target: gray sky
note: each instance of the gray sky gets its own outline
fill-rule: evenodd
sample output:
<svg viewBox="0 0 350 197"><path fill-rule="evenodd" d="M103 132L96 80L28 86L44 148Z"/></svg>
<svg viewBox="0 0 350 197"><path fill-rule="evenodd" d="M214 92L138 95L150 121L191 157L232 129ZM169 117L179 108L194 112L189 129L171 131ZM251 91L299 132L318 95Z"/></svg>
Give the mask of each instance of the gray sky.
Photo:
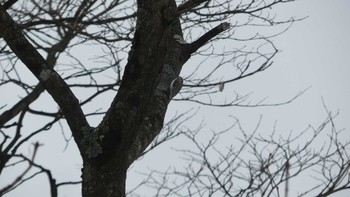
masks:
<svg viewBox="0 0 350 197"><path fill-rule="evenodd" d="M274 65L268 70L253 77L239 82L233 85L235 91L246 93L254 92L253 98L261 99L268 96L267 102L284 102L302 90L311 87L304 95L288 105L278 107L242 108L227 108L209 109L201 107L197 119L206 121L209 129L216 129L216 123L221 121L228 124L231 120L228 115L233 115L241 120L247 128L254 126L262 114L263 116L263 126L270 129L277 119L279 129L288 131L304 129L308 124L316 125L322 122L326 116L321 97L323 99L328 109L335 112L339 110L340 114L336 119L337 129L350 128L350 106L348 102L350 98L349 84L350 62L349 54L350 50L350 11L350 0L300 0L290 4L279 13L288 16L310 16L303 21L294 24L290 30L274 39L276 45L281 51L274 60ZM60 132L49 132L51 133L39 136L39 141L45 144L44 148L39 149L37 162L55 170L53 175L57 177L59 182L73 179L78 180L80 176L80 160L76 148L72 145L68 146L67 150L63 151L65 145ZM42 176L29 183L24 185L14 192L9 193L8 197L31 196L48 196L48 186L46 177ZM139 162L135 162L133 169L142 170L146 166L156 165L160 168L167 169L169 159L176 157L162 150L155 153ZM66 187L60 191L60 196L80 196L80 187ZM12 180L14 172L6 170L0 181L0 186L4 185L4 180ZM132 185L138 179L137 175L130 174L128 181ZM153 160L161 158L165 161L154 164ZM192 104L181 103L183 108L190 107ZM174 113L174 106L172 102L169 113ZM344 139L350 139L350 133L348 132ZM29 146L25 148L29 156L30 150Z"/></svg>

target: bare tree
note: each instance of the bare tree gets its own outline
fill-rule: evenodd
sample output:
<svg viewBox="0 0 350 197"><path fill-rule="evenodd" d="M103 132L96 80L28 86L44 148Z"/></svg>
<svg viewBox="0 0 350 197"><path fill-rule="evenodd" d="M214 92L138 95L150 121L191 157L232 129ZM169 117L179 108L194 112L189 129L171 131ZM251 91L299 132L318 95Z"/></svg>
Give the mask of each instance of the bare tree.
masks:
<svg viewBox="0 0 350 197"><path fill-rule="evenodd" d="M292 196L330 196L335 193L350 189L349 171L350 167L349 142L341 139L344 134L344 130L337 130L334 123L334 119L337 115L327 111L327 118L317 128L310 126L300 132L291 131L288 135L284 135L273 128L268 135L264 135L259 132L261 118L252 132L244 130L238 119L234 118L234 125L226 130L219 132L212 132L210 138L203 143L200 130L183 132L184 136L195 146L189 149L177 149L184 157L188 164L184 169L170 168L166 171L152 170L148 173L143 173L146 177L141 184L135 190L145 187L152 188L157 196L286 196L291 193L288 188L293 187L294 192ZM223 146L225 139L232 139L233 143L229 146ZM302 182L306 187L300 188L292 185L296 182ZM232 130L240 131L240 135L232 135ZM305 180L311 177L312 184L308 184Z"/></svg>
<svg viewBox="0 0 350 197"><path fill-rule="evenodd" d="M45 173L50 180L51 196L57 196L57 188L63 185L80 183L76 181L57 183L49 170L35 162L34 157L39 144L35 145L33 158L26 157L19 152L19 148L34 139L37 134L48 130L65 119L83 160L82 175L82 196L126 196L125 183L127 170L134 161L163 142L183 134L167 128L181 124L184 114L175 117L164 125L164 119L169 103L181 90L180 95L173 100L192 102L214 106L246 106L269 105L260 101L252 104L247 101L249 95L235 95L224 102L215 102L212 98L228 84L266 70L272 65L272 59L279 51L269 39L287 30L293 22L299 20L294 18L282 19L276 18L273 9L276 5L292 2L293 0L212 1L208 0L190 0L177 2L173 0L152 1L148 0L128 1L67 0L63 1L31 1L3 0L0 6L0 64L2 73L0 87L7 94L18 92L20 99L12 95L10 103L1 104L0 127L2 136L0 162L0 174L5 167L28 161L28 169L36 167L40 173ZM298 175L291 170L304 162L295 160L295 155L289 153L288 143L291 139L278 143L272 138L264 142L278 145L272 156L284 158L284 163L276 163L275 159L263 157L259 161L261 170L249 163L244 164L251 178L265 176L261 182L252 182L247 188L243 188L238 194L251 193L253 188L264 194L274 192L276 185L286 181L290 177ZM328 185L319 195L331 193L338 189L349 169L348 159L340 147L338 152L329 155L341 155L344 161L342 170L335 179L326 175ZM232 194L228 188L216 174L220 170L225 171L208 162L201 166L210 171L225 194ZM1 194L7 193L35 175L24 178L27 170L18 175L7 187L1 189ZM42 124L29 134L24 131L26 118L42 117ZM59 107L37 105L41 96L48 93ZM200 58L203 62L194 67L188 66L188 72L180 78L180 73L191 57ZM257 157L260 151L253 148L256 141L247 135L241 147L252 147ZM100 106L98 99L104 96L110 98L110 107ZM276 33L263 34L265 26L278 27ZM217 57L217 64L208 66L204 62L209 57ZM101 119L96 127L88 122L88 117L97 117ZM229 150L223 162L230 162L235 153ZM220 42L225 42L229 47L224 50L214 46ZM198 144L194 133L186 135L194 144ZM206 147L198 146L198 155L202 155ZM212 147L217 137L216 133L207 147ZM272 173L267 172L272 164L278 169ZM283 180L276 184L271 176L279 177ZM30 77L25 67L34 75L37 81ZM190 190L190 195L201 193ZM221 75L226 70L231 72L227 75ZM214 186L206 192L213 193ZM112 98L108 96L111 92L116 95ZM163 127L165 131L163 135L159 135ZM171 185L159 189L171 189ZM318 160L318 165L327 160ZM187 177L194 176L188 171ZM270 181L269 185L264 185L265 181ZM11 165L10 160L18 161ZM184 188L186 184L181 184L180 189Z"/></svg>

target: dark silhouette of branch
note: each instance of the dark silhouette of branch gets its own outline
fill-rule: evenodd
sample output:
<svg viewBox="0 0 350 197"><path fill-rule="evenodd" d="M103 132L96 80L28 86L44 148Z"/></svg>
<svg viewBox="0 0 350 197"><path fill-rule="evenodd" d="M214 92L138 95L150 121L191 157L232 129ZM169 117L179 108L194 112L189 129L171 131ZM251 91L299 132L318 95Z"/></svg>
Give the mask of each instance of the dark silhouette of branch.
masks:
<svg viewBox="0 0 350 197"><path fill-rule="evenodd" d="M208 41L222 32L228 29L229 29L230 25L229 23L225 22L217 26L212 29L203 35L198 39L189 45L189 50L190 54L194 53L196 51L201 47L207 43Z"/></svg>
<svg viewBox="0 0 350 197"><path fill-rule="evenodd" d="M35 163L33 159L28 158L23 155L14 155L14 157L23 159L23 160L28 162L30 167L30 168L34 167L41 170L31 175L26 178L21 177L16 179L17 182L11 188L7 188L9 189L3 192L6 193L7 193L15 189L25 182L30 180L36 176L42 173L45 173L47 176L49 181L50 191L50 196L53 197L57 197L58 195L58 187L64 186L71 185L81 184L81 181L71 181L67 182L57 183L56 182L55 178L53 177L51 171L36 163Z"/></svg>
<svg viewBox="0 0 350 197"><path fill-rule="evenodd" d="M35 144L34 142L34 147L32 157L29 163L29 166L16 178L13 182L1 189L0 190L0 195L2 195L6 193L10 190L23 179L23 178L29 171L33 166L34 160L38 149L40 145L37 141Z"/></svg>
<svg viewBox="0 0 350 197"><path fill-rule="evenodd" d="M3 5L6 10L8 9L18 1L19 0L9 0L5 2L4 5Z"/></svg>
<svg viewBox="0 0 350 197"><path fill-rule="evenodd" d="M196 7L205 2L209 2L211 0L187 0L187 1L183 3L177 7L176 13L178 16L182 14L192 10Z"/></svg>
<svg viewBox="0 0 350 197"><path fill-rule="evenodd" d="M330 176L327 181L320 178L321 183L299 196L310 196L310 192L316 192L321 189L321 192L315 196L326 196L350 188L350 181L346 179L350 170L350 166L349 155L343 153L350 147L350 142L341 142L337 137L342 132L332 129L332 135L328 140L328 149L325 145L314 149L313 145L322 133L325 133L327 126L333 127L333 120L336 115L330 115L317 128L309 127L298 134L291 133L283 138L275 137L276 129L267 139L258 133L261 121L257 122L255 129L251 132L245 131L242 127L237 119L233 124L242 134L242 138L238 139L239 144L235 143L225 149L220 148L220 138L227 138L228 130L217 132L212 132L210 137L206 143L199 140L199 131L184 133L188 140L192 142L193 148L189 149L177 148L184 156L189 165L183 170L169 170L164 172L153 170L145 174L147 178L145 185L156 190L158 195L197 196L217 195L222 196L289 196L290 188L290 181L298 178L299 175L305 172L310 172L309 169L315 169L321 164L322 167L317 175ZM285 185L284 195L280 188ZM303 139L302 145L298 143ZM216 156L210 153L215 152ZM175 185L172 181L176 181ZM335 166L338 166L336 171ZM262 149L259 147L266 147Z"/></svg>
<svg viewBox="0 0 350 197"><path fill-rule="evenodd" d="M39 96L44 90L44 89L41 85L37 85L31 93L30 93L16 104L10 109L4 112L0 115L0 129L6 123L14 117L31 103L36 100Z"/></svg>
<svg viewBox="0 0 350 197"><path fill-rule="evenodd" d="M177 103L168 101L174 95L174 101L191 102L200 106L225 107L245 107L276 106L290 103L306 91L302 91L283 102L269 103L266 97L256 101L249 100L252 93L241 94L230 89L230 85L265 71L273 65L273 60L279 51L271 40L288 30L293 23L304 19L292 17L280 20L276 17L274 8L294 0L221 1L201 0L185 0L177 7L177 1L98 1L94 0L70 1L30 1L20 2L9 0L0 4L0 88L16 98L0 105L1 163L2 168L15 166L18 162L9 164L12 158L19 158L40 171L30 174L25 170L6 192L16 189L23 183L42 173L48 177L51 196L56 197L60 186L82 184L82 196L125 196L149 186L155 190L155 196L274 196L287 196L294 189L291 183L309 169L317 173L314 177L317 183L300 195L313 195L326 196L349 188L349 183L346 179L349 168L348 143L341 143L339 130L335 129L332 113L318 128L309 127L299 133L292 132L279 138L274 128L273 134L259 133L260 120L252 131L246 131L235 117L230 127L222 131L206 132L204 120L197 128L193 128L192 122L186 123L196 113L178 112L174 116L164 117L169 108L176 109ZM83 160L82 181L66 181L57 183L50 170L21 154L22 147L34 140L39 134L60 126L67 147L70 142L63 131L68 129L63 120L67 121ZM167 142L179 140L192 148L178 150L188 163L187 168L143 173L146 178L129 192L125 192L126 171L135 160L145 158L151 152L162 147ZM313 149L312 144L331 124L330 141L318 149ZM61 109L42 104L48 92ZM23 77L22 63L32 72L39 82ZM183 78L184 86L178 86L179 94L173 94L173 80ZM25 125L33 117L41 123L31 125L34 129ZM232 139L232 143L225 147L220 147L222 139ZM233 93L219 101L216 97L228 91ZM91 118L97 127L91 128L86 119ZM186 64L194 56L203 60ZM272 33L263 33L268 26ZM18 121L11 120L18 116Z"/></svg>
<svg viewBox="0 0 350 197"><path fill-rule="evenodd" d="M81 139L81 129L83 128L90 127L80 107L79 102L64 80L52 69L44 59L24 36L22 32L18 29L17 25L3 8L0 5L0 23L3 28L0 31L0 35L7 43L12 50L21 60L37 78L45 88L50 93L61 108L74 135L77 139Z"/></svg>
<svg viewBox="0 0 350 197"><path fill-rule="evenodd" d="M4 140L3 144L1 145L0 164L0 175L5 165L14 153L10 154L9 155L10 150L14 148L21 135L21 129L23 125L23 119L27 111L26 109L20 114L19 118L15 135L14 137L8 145L3 149L2 148L2 147L6 140L6 137Z"/></svg>

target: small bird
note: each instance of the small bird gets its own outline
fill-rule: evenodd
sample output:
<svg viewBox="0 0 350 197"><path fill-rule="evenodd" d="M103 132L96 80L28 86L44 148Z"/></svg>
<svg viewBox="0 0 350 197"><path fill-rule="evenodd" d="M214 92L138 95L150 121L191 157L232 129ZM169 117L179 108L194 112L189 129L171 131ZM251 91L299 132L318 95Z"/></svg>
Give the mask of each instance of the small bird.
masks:
<svg viewBox="0 0 350 197"><path fill-rule="evenodd" d="M173 80L172 81L170 84L169 91L170 91L169 96L169 101L167 102L170 102L172 98L176 96L178 94L182 87L183 83L183 78L179 76L177 77Z"/></svg>

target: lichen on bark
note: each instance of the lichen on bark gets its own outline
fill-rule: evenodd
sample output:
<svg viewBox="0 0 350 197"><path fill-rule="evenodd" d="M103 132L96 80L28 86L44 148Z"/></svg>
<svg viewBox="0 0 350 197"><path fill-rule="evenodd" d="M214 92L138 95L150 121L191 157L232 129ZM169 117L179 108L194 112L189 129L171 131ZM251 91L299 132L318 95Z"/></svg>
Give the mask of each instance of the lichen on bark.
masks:
<svg viewBox="0 0 350 197"><path fill-rule="evenodd" d="M85 157L86 155L88 159L94 158L96 157L103 152L102 145L101 147L101 142L100 138L99 133L96 128L85 128L82 133L83 135L83 137L82 142L85 148Z"/></svg>

